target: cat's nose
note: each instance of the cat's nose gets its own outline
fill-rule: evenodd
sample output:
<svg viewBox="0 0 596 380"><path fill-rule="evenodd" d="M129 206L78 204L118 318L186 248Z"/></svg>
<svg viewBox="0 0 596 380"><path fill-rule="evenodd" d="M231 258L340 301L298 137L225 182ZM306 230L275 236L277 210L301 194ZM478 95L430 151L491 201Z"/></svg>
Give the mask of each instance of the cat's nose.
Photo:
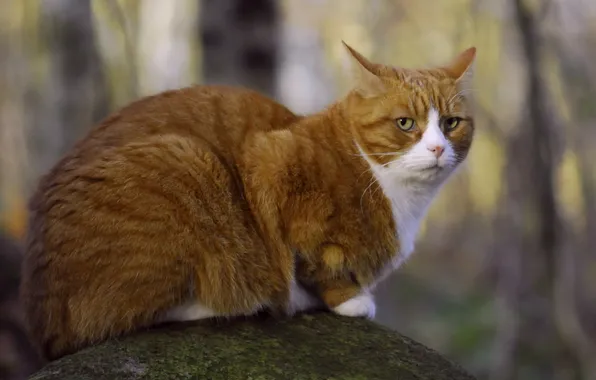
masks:
<svg viewBox="0 0 596 380"><path fill-rule="evenodd" d="M427 146L428 150L434 154L436 158L438 158L443 154L444 150L444 146L440 145L431 145Z"/></svg>

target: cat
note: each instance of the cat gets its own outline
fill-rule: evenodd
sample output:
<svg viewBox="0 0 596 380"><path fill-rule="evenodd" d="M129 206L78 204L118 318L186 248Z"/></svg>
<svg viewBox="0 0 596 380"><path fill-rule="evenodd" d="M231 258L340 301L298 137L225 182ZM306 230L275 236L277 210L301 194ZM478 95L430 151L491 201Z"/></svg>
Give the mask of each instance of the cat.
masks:
<svg viewBox="0 0 596 380"><path fill-rule="evenodd" d="M245 88L215 85L196 85L141 98L107 117L86 135L42 178L30 200L26 250L22 273L21 294L31 337L46 360L54 360L94 344L159 323L251 315L261 311L287 316L321 307L343 316L374 318L376 307L371 290L411 255L419 224L435 195L468 154L474 135L473 117L465 93L476 51L473 47L462 52L447 65L423 69L396 68L372 62L344 43L353 68L353 87L345 96L316 114L300 116L270 98Z"/></svg>

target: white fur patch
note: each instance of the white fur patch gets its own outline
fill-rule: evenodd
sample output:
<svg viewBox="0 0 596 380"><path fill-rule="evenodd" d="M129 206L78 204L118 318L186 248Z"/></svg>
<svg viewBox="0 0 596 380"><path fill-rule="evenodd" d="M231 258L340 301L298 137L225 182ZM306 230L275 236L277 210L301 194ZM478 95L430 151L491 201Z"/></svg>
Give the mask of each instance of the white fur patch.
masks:
<svg viewBox="0 0 596 380"><path fill-rule="evenodd" d="M167 311L159 318L159 322L178 322L199 320L216 317L233 316L226 314L219 314L204 305L200 301L193 300L174 307ZM312 295L294 281L291 282L288 305L286 310L290 314L308 310L322 305L320 300L316 297ZM248 315L256 313L267 305L263 304L252 312L246 314Z"/></svg>
<svg viewBox="0 0 596 380"><path fill-rule="evenodd" d="M398 267L408 258L413 251L420 224L437 192L453 171L457 162L453 148L441 130L439 113L432 107L429 112L425 131L420 141L407 152L388 165L383 166L370 159L358 145L362 155L371 167L372 171L384 194L390 200L400 246L393 261L387 265L377 283ZM437 146L444 150L438 159L431 149Z"/></svg>
<svg viewBox="0 0 596 380"><path fill-rule="evenodd" d="M438 112L433 108L431 108L428 115L427 123L425 132L422 137L422 143L429 151L433 148L437 146L445 150L449 144L449 143L440 128L440 118Z"/></svg>
<svg viewBox="0 0 596 380"><path fill-rule="evenodd" d="M197 301L188 301L188 302L172 308L165 313L161 320L163 322L177 322L190 321L211 318L217 316L217 315L214 311Z"/></svg>
<svg viewBox="0 0 596 380"><path fill-rule="evenodd" d="M354 317L365 317L371 319L373 319L376 313L376 306L372 295L368 292L364 292L344 302L332 310L339 315Z"/></svg>
<svg viewBox="0 0 596 380"><path fill-rule="evenodd" d="M319 306L320 302L317 298L308 293L303 287L299 285L293 280L290 287L290 292L288 305L287 310L288 314L292 314L310 309Z"/></svg>

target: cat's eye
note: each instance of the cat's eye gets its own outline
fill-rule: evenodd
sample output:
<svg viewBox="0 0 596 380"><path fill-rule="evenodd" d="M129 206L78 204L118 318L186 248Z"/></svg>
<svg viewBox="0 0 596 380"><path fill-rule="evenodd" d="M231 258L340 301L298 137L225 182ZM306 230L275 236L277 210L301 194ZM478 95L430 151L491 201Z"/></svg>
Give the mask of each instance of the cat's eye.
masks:
<svg viewBox="0 0 596 380"><path fill-rule="evenodd" d="M445 118L443 121L443 130L446 131L452 131L457 128L462 120L461 118L457 117L448 117L450 118Z"/></svg>
<svg viewBox="0 0 596 380"><path fill-rule="evenodd" d="M408 131L412 130L415 124L413 119L409 118L398 118L396 121L397 126L402 130L404 131Z"/></svg>

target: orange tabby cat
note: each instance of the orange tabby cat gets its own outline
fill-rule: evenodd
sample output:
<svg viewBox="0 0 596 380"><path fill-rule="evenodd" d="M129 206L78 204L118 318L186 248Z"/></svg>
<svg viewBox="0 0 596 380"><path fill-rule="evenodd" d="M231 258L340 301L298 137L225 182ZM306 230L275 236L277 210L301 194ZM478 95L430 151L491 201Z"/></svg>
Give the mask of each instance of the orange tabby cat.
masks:
<svg viewBox="0 0 596 380"><path fill-rule="evenodd" d="M249 90L217 86L200 86L170 91L134 102L102 122L81 141L41 181L30 203L31 215L21 291L31 335L47 359L55 359L89 345L163 321L180 321L225 316L251 315L263 309L288 315L322 305L341 315L373 317L376 309L370 289L411 254L420 220L442 184L466 156L472 141L474 127L471 113L461 92L476 50L470 47L446 67L421 70L401 69L372 63L346 45L356 69L354 88L344 98L316 115L300 117L274 101Z"/></svg>

